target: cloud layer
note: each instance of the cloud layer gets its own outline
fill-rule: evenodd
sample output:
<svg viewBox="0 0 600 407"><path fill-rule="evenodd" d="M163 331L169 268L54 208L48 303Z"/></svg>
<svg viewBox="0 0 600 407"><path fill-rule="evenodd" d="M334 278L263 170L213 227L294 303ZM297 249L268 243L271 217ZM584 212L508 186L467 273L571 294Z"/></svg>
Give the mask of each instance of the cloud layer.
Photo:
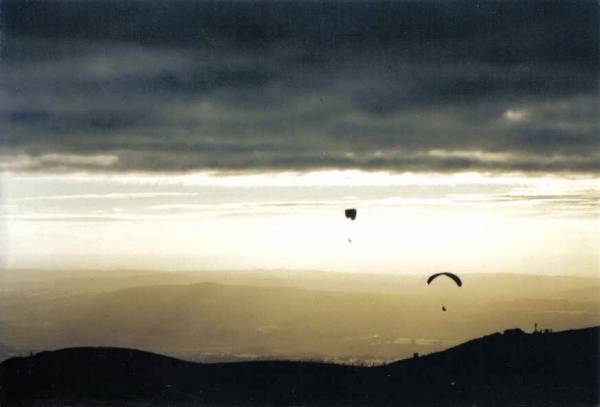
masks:
<svg viewBox="0 0 600 407"><path fill-rule="evenodd" d="M0 4L5 35L2 56L4 72L0 80L0 127L4 170L15 172L66 172L82 170L108 172L177 172L209 169L246 171L261 170L308 170L326 168L448 172L470 170L557 173L600 173L600 128L598 120L599 15L597 2L392 2L327 2L63 1L8 1Z"/></svg>

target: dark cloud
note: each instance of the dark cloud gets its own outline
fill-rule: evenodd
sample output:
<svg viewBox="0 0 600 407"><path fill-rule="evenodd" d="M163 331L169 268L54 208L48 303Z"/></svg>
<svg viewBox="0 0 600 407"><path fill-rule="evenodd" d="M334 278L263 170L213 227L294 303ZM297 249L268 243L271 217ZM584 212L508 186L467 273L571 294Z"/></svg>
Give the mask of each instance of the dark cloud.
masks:
<svg viewBox="0 0 600 407"><path fill-rule="evenodd" d="M599 172L600 152L598 113L599 9L595 1L550 2L329 1L325 2L217 1L6 1L0 3L4 42L1 52L4 71L0 83L0 140L5 158L26 157L4 167L18 171L66 171L83 169L107 171L163 171L344 168L387 169L397 171L468 171ZM94 161L94 157L109 155L115 159Z"/></svg>

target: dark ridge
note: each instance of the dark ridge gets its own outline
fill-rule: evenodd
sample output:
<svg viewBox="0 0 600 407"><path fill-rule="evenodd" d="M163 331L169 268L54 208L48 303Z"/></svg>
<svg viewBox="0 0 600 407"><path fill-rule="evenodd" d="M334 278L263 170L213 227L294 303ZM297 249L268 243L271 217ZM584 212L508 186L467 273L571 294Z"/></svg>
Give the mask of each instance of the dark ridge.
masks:
<svg viewBox="0 0 600 407"><path fill-rule="evenodd" d="M596 405L599 399L599 326L585 329L556 332L537 332L530 334L514 329L476 339L444 351L376 367L349 366L311 362L274 361L207 364L194 363L138 350L115 348L70 348L10 359L0 364L0 402L4 405L21 405L28 402L51 401L58 404L82 400L160 404L197 403L281 405L329 405L333 404L394 405L400 402L410 402L414 405L512 405L579 406Z"/></svg>

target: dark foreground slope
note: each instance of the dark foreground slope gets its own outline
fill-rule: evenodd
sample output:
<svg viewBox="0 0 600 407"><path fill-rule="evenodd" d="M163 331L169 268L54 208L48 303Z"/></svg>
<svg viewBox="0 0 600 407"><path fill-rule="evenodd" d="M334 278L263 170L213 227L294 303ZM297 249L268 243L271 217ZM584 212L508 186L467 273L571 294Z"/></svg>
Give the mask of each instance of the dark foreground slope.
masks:
<svg viewBox="0 0 600 407"><path fill-rule="evenodd" d="M390 389L392 399L409 398L415 400L470 400L491 403L495 400L542 401L554 402L558 405L568 405L583 401L597 406L599 384L598 367L600 363L598 335L600 327L552 333L542 333L526 334L516 329L490 335L429 356L396 362L377 369L384 373L388 384L383 386ZM403 389L407 387L415 390L408 397Z"/></svg>
<svg viewBox="0 0 600 407"><path fill-rule="evenodd" d="M372 368L305 362L257 362L218 364L197 364L141 351L113 348L73 348L50 352L43 352L30 357L8 359L0 365L0 381L3 404L17 404L39 400L52 400L56 403L79 400L129 401L151 401L155 404L168 403L304 404L327 405L340 403L375 404L394 404L405 401L412 405L469 405L480 402L486 405L596 405L598 401L599 327L543 334L526 334L516 330L476 339L443 352Z"/></svg>

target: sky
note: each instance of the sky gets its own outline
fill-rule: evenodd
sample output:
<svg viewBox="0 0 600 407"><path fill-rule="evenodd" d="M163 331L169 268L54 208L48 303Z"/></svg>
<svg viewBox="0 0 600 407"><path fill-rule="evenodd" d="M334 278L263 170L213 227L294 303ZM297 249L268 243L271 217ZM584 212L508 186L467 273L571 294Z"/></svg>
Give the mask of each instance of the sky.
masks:
<svg viewBox="0 0 600 407"><path fill-rule="evenodd" d="M170 270L284 268L363 272L418 273L441 271L598 275L600 253L599 206L600 190L599 7L596 1L555 2L491 1L185 1L5 0L0 5L2 23L0 93L0 169L2 173L2 260L5 268L138 268ZM356 221L344 219L343 210L349 206L359 209Z"/></svg>

